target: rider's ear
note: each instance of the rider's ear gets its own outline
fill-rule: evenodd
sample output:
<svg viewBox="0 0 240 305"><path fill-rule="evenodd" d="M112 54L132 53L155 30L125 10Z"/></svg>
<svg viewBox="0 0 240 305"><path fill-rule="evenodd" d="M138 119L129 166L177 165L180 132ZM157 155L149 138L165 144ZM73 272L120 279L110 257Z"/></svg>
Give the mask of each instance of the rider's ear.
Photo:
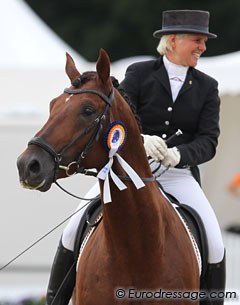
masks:
<svg viewBox="0 0 240 305"><path fill-rule="evenodd" d="M105 50L101 48L100 50L98 59L96 65L96 69L99 77L104 84L111 84L110 77L110 60L108 55Z"/></svg>
<svg viewBox="0 0 240 305"><path fill-rule="evenodd" d="M65 70L68 76L71 81L71 83L77 78L80 76L80 72L78 71L76 67L73 59L69 53L66 53L66 63Z"/></svg>

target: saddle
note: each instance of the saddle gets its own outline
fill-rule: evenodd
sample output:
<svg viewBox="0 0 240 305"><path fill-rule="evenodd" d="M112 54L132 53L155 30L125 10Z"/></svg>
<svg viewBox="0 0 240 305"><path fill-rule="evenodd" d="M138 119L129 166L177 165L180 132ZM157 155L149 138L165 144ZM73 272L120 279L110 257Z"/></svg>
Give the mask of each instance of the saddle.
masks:
<svg viewBox="0 0 240 305"><path fill-rule="evenodd" d="M170 195L165 193L170 202L174 204L176 209L184 220L188 227L196 242L201 255L202 267L201 278L203 278L205 274L207 266L208 249L207 244L206 233L201 219L197 212L190 207L184 204L178 202L174 197ZM98 196L90 202L88 207L83 215L79 224L77 237L75 241L74 254L75 261L77 262L79 255L79 251L85 240L91 228L98 226L102 219L99 215L101 214L101 205L100 196Z"/></svg>
<svg viewBox="0 0 240 305"><path fill-rule="evenodd" d="M206 272L208 261L208 253L207 238L205 228L202 221L201 217L199 215L194 209L187 205L179 202L174 196L170 194L165 192L159 182L158 183L159 187L168 199L171 204L175 205L175 207L177 211L183 219L192 235L193 235L195 241L200 252L202 265L201 275L201 279L203 279Z"/></svg>
<svg viewBox="0 0 240 305"><path fill-rule="evenodd" d="M193 236L197 244L198 248L200 252L202 264L201 277L202 278L204 277L207 267L208 250L206 233L205 230L202 220L199 215L194 209L189 206L185 204L181 204L178 202L174 202L175 206L176 204L176 209L182 217L187 225L187 226L189 230Z"/></svg>
<svg viewBox="0 0 240 305"><path fill-rule="evenodd" d="M79 224L77 232L78 232L75 240L74 251L74 258L77 263L78 260L80 249L90 229L98 226L102 219L102 218L98 216L101 214L101 209L102 211L101 204L100 195L98 195L92 200L91 200L82 217Z"/></svg>

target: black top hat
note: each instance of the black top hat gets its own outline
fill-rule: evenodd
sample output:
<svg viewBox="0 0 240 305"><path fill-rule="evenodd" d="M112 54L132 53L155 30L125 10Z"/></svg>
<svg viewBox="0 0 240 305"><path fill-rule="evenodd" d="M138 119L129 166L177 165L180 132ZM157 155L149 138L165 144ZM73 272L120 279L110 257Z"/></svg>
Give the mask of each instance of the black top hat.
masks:
<svg viewBox="0 0 240 305"><path fill-rule="evenodd" d="M154 32L153 35L155 38L159 38L164 35L170 34L181 33L192 33L203 34L210 38L215 38L218 36L209 32L209 17L210 15L208 11L194 10L170 10L162 12L162 29Z"/></svg>

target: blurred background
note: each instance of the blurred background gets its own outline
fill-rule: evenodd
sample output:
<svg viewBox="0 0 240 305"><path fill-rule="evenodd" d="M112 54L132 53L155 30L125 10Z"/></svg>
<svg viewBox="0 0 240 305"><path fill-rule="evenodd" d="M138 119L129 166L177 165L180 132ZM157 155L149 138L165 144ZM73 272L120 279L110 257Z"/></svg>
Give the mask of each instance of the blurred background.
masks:
<svg viewBox="0 0 240 305"><path fill-rule="evenodd" d="M238 73L240 69L240 36L238 32L240 25L240 1L230 0L222 2L207 0L196 1L150 0L124 0L120 1L94 0L83 1L79 0L0 0L0 33L1 37L0 60L0 75L1 97L0 108L1 174L0 235L0 269L6 264L71 215L79 204L78 200L68 196L54 186L47 193L25 190L19 185L16 164L16 159L26 146L28 141L47 119L50 100L61 93L70 84L64 72L66 50L72 55L80 71L94 70L99 48L105 48L109 54L112 64L111 74L122 81L127 66L132 62L148 59L157 56L156 48L158 41L151 36L153 32L161 27L161 19L162 11L168 9L201 9L210 11L210 31L218 34L218 39L209 41L207 51L197 67L218 80L221 99L221 134L216 157L210 162L201 166L203 187L218 217L222 230L227 250L228 269L227 286L228 290L240 292L240 199L239 184L236 178L240 170L239 118L240 108L240 83ZM52 262L64 224L63 224L5 268L0 271L0 304L11 304L33 302L43 302ZM84 195L94 182L94 178L78 176L61 181L63 185L80 196Z"/></svg>

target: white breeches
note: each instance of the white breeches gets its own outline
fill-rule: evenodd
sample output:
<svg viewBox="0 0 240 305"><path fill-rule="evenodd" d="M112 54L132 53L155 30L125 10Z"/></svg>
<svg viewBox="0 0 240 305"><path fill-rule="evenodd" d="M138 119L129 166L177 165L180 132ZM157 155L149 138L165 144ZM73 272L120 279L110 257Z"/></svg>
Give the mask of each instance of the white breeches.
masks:
<svg viewBox="0 0 240 305"><path fill-rule="evenodd" d="M163 175L158 178L164 190L175 197L179 202L188 205L198 212L198 213L202 219L206 232L209 255L208 260L209 263L217 263L223 260L224 252L224 246L219 225L214 212L203 191L192 175L190 169L183 169L169 168ZM81 218L86 208L84 208L72 217L63 232L62 239L63 246L73 252L76 232ZM86 198L91 198L97 196L99 193L99 185L97 182L86 195ZM81 201L79 208L87 202ZM165 168L162 165L160 172Z"/></svg>
<svg viewBox="0 0 240 305"><path fill-rule="evenodd" d="M81 209L81 207L85 205L87 201L81 200L80 204L79 205L76 210L76 211L80 209L80 211L73 215L70 219L62 234L62 242L63 246L69 250L73 251L74 249L75 240L76 234L80 221L80 220L86 209L88 205ZM88 192L85 196L85 198L93 198L100 194L99 185L98 181Z"/></svg>
<svg viewBox="0 0 240 305"><path fill-rule="evenodd" d="M203 191L196 180L192 176L190 169L181 169L171 168L161 176L159 180L164 190L168 193L174 196L179 202L187 205L193 208L200 216L204 225L207 237L208 251L208 263L217 263L223 260L224 254L224 246L223 242L220 228L215 214L212 208Z"/></svg>

